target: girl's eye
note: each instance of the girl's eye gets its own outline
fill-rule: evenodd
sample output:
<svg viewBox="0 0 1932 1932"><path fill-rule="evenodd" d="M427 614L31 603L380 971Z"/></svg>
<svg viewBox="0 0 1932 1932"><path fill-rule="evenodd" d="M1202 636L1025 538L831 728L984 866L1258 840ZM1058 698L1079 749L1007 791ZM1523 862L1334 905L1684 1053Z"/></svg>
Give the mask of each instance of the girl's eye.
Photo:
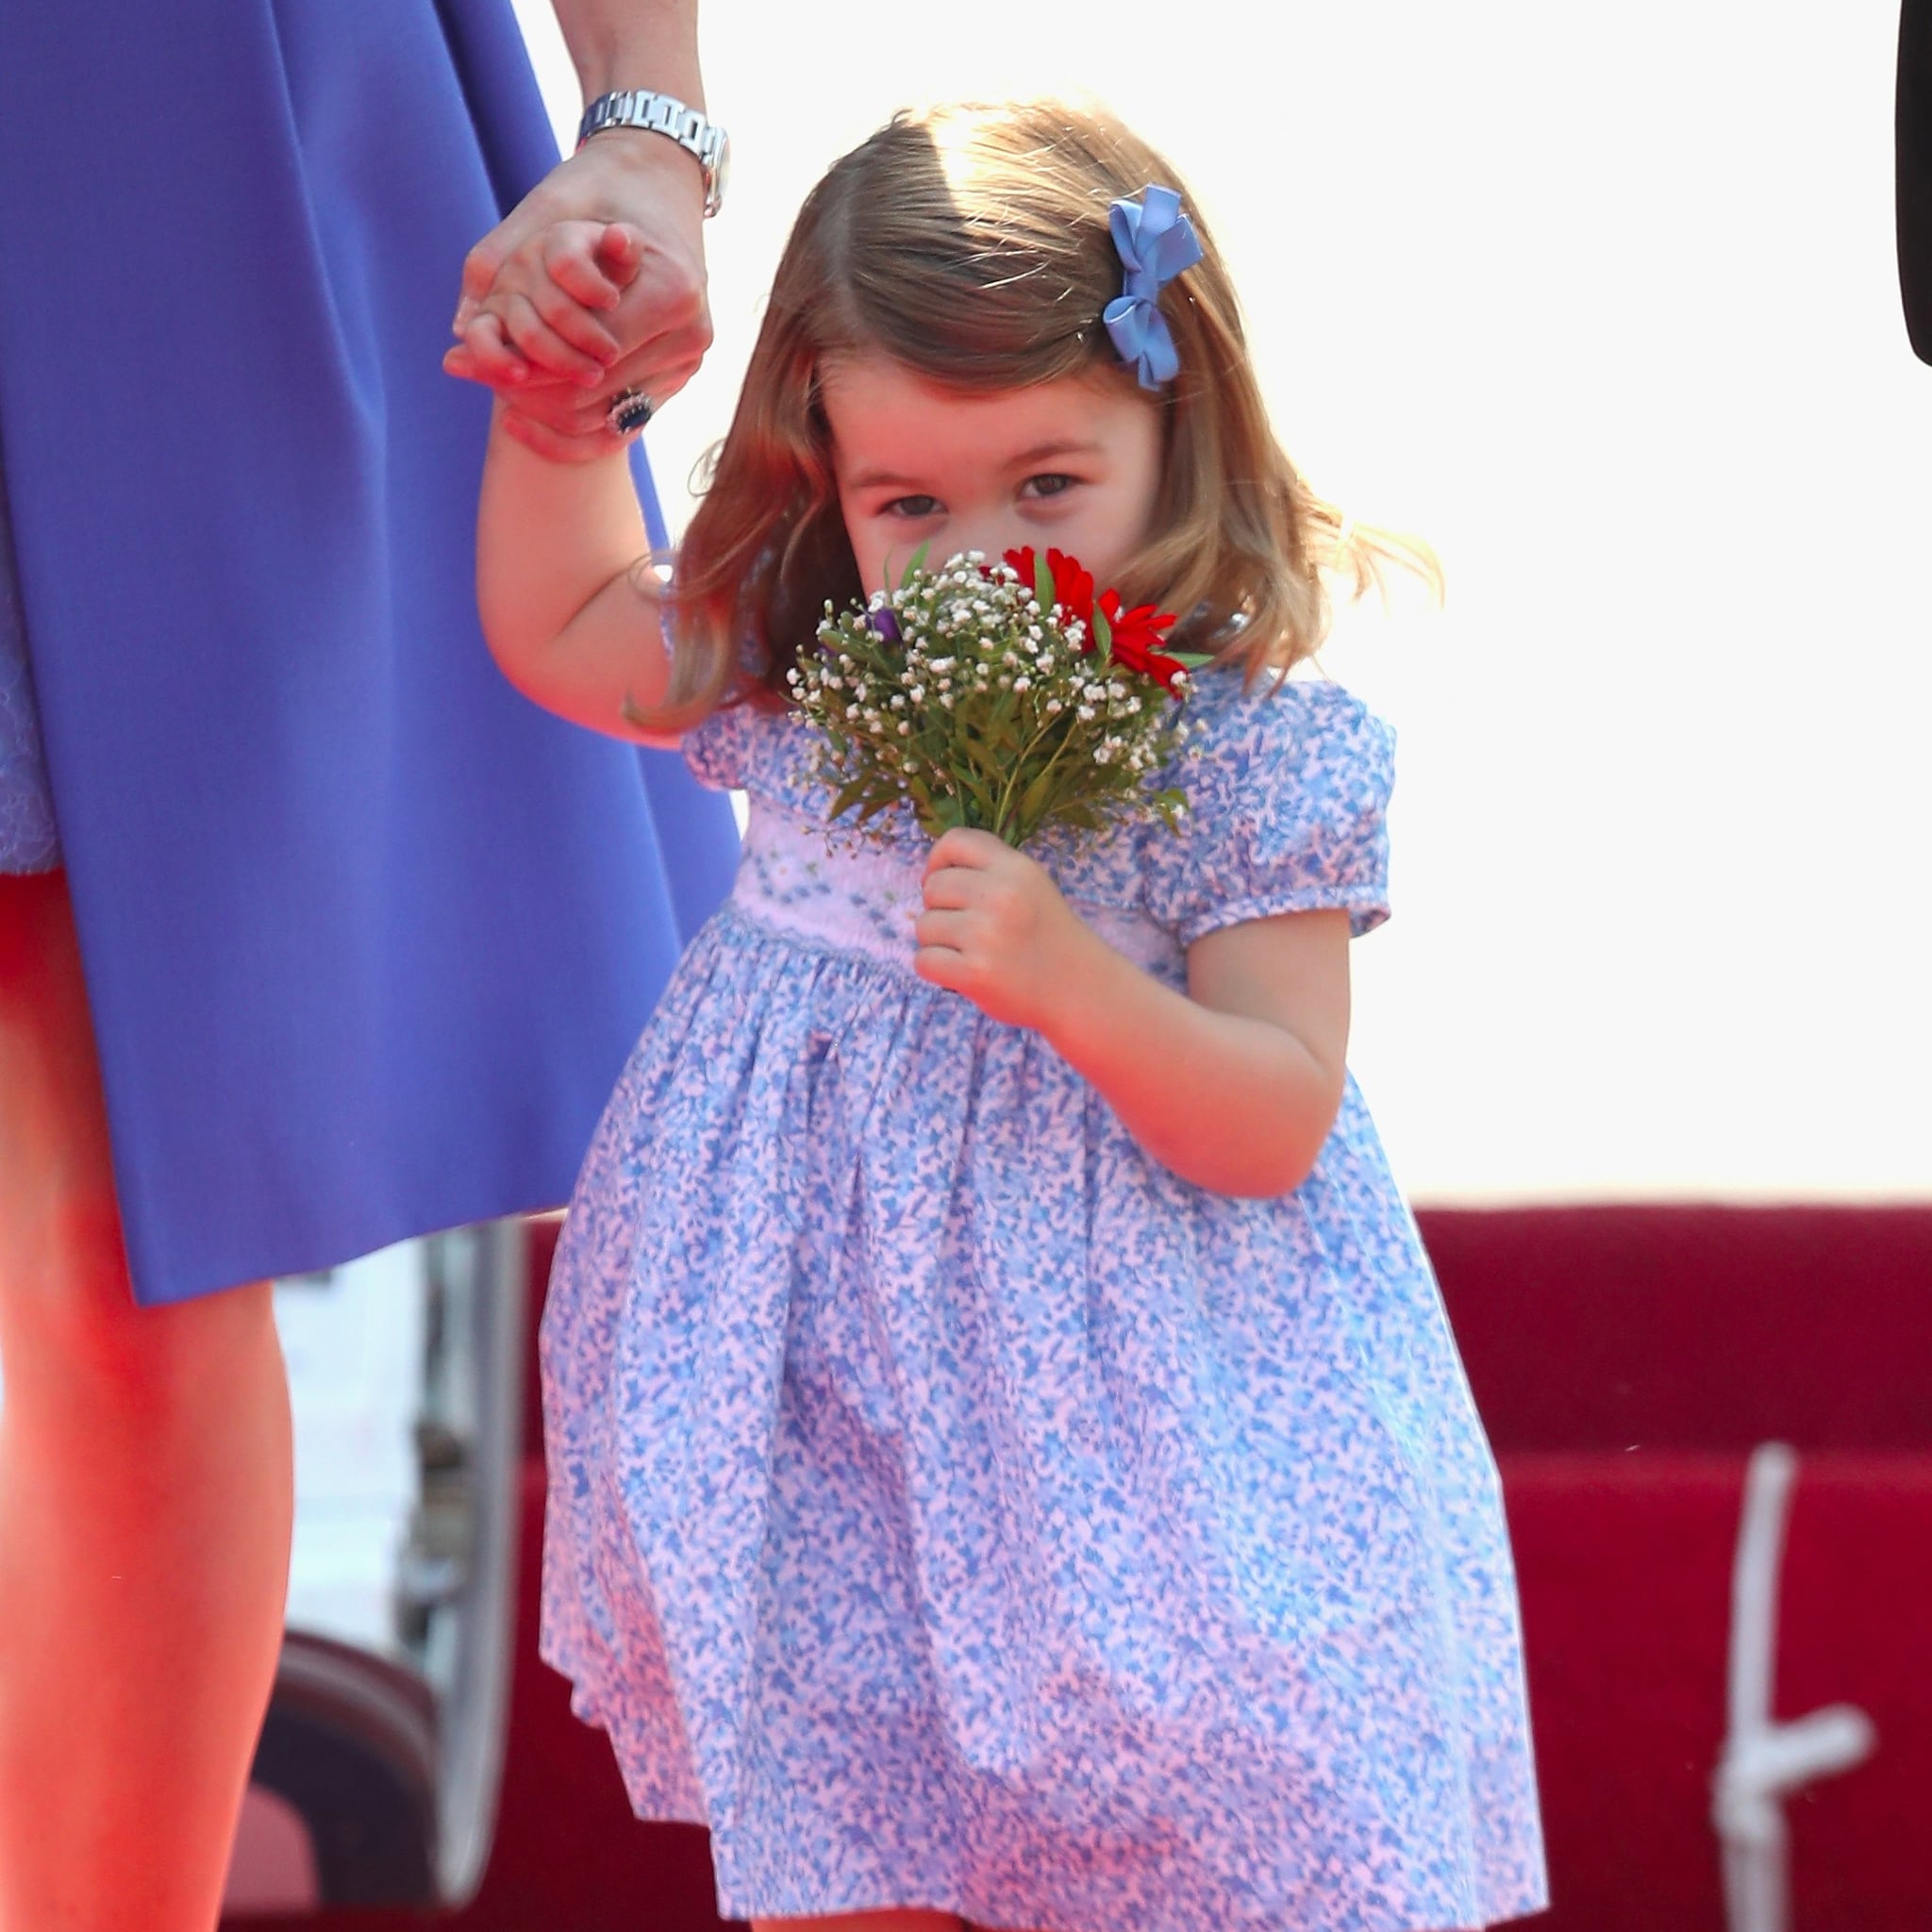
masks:
<svg viewBox="0 0 1932 1932"><path fill-rule="evenodd" d="M924 519L938 512L941 507L938 499L930 495L915 494L895 499L884 506L884 514L912 520Z"/></svg>
<svg viewBox="0 0 1932 1932"><path fill-rule="evenodd" d="M1028 478L1023 488L1023 493L1038 497L1052 497L1064 493L1075 485L1079 479L1062 473L1043 473Z"/></svg>

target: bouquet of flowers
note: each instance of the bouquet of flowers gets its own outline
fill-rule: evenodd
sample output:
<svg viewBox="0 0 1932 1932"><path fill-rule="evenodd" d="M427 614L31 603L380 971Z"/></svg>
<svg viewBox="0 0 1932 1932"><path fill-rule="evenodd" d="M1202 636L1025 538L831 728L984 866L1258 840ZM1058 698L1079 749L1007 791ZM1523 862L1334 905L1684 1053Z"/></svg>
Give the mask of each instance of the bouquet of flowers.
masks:
<svg viewBox="0 0 1932 1932"><path fill-rule="evenodd" d="M817 647L788 675L803 720L822 734L820 772L834 792L834 819L856 808L860 824L897 802L908 801L929 837L961 826L982 827L1018 848L1050 824L1095 833L1120 818L1154 812L1172 827L1186 806L1181 791L1151 783L1187 737L1182 710L1191 672L1208 658L1163 648L1163 634L1175 619L1149 605L1124 610L1115 590L1095 594L1092 575L1064 553L1027 548L990 563L976 551L955 556L935 572L917 552L897 589L841 613L827 603Z"/></svg>

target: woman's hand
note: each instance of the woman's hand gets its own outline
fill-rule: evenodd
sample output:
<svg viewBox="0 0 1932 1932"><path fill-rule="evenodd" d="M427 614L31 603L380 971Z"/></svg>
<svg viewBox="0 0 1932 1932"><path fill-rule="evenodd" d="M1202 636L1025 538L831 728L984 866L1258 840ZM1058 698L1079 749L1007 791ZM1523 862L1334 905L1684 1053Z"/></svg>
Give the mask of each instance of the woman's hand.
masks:
<svg viewBox="0 0 1932 1932"><path fill-rule="evenodd" d="M984 830L958 829L946 833L933 845L924 876L924 909L916 922L915 972L924 979L961 993L995 1020L1049 1033L1069 998L1077 996L1084 964L1104 942L1079 919L1041 864Z"/></svg>
<svg viewBox="0 0 1932 1932"><path fill-rule="evenodd" d="M598 136L551 172L467 258L454 328L458 342L443 359L447 372L494 389L510 411L505 429L538 453L559 460L583 460L608 454L623 442L604 419L611 397L627 387L641 390L659 408L694 374L711 340L703 256L703 177L697 162L674 142L649 131L618 129Z"/></svg>

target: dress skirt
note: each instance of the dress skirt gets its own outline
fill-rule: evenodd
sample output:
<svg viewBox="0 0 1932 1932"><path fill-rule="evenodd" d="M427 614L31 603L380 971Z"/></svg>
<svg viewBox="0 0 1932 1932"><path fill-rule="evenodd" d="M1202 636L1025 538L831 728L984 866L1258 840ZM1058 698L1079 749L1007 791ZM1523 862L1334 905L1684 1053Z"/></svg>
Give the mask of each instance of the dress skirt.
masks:
<svg viewBox="0 0 1932 1932"><path fill-rule="evenodd" d="M134 1291L146 1304L335 1263L412 1234L561 1202L612 1082L682 946L726 889L737 842L727 802L696 787L677 761L580 733L518 698L490 661L475 621L473 533L489 397L440 370L464 253L555 159L554 141L507 0L181 0L166 8L83 1L0 10L0 425L13 566L0 591L0 868L66 865L95 1022Z"/></svg>

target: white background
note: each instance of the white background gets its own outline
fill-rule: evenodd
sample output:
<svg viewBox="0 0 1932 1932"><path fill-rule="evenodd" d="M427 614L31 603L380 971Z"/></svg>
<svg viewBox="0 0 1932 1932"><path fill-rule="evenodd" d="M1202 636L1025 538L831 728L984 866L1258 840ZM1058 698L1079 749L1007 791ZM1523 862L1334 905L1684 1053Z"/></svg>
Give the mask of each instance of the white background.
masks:
<svg viewBox="0 0 1932 1932"><path fill-rule="evenodd" d="M683 481L725 424L786 225L822 167L902 103L940 95L1093 92L1170 155L1230 258L1279 433L1314 485L1356 514L1426 536L1447 565L1449 603L1347 624L1324 660L1399 727L1393 923L1357 948L1355 1064L1409 1191L1423 1198L1899 1194L1932 1190L1924 735L1932 693L1932 371L1911 359L1900 319L1893 256L1890 136L1896 7L1859 0L1830 8L1640 0L1609 11L1514 4L1080 6L983 0L970 11L861 1L704 0L707 92L736 150L729 207L708 231L717 347L650 435L675 530L690 511ZM577 89L541 0L518 0L558 126L574 125Z"/></svg>

